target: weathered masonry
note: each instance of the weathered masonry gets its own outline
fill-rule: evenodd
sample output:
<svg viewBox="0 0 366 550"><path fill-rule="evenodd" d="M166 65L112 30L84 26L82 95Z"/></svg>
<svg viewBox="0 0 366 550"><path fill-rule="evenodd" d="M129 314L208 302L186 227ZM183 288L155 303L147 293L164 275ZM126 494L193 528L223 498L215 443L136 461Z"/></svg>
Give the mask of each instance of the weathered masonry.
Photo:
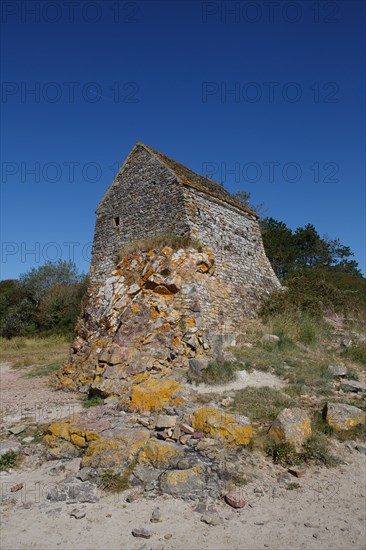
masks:
<svg viewBox="0 0 366 550"><path fill-rule="evenodd" d="M219 357L226 345L233 345L243 318L255 316L265 296L281 287L264 252L257 216L218 184L194 172L139 142L130 153L98 207L88 303L79 321L69 360L60 376L61 386L82 391L121 396L128 400L133 387L143 380L154 385L157 378L168 379L181 376L180 371L191 365L191 361ZM179 243L176 250L168 245L174 241ZM183 240L175 237L188 237Z"/></svg>
<svg viewBox="0 0 366 550"><path fill-rule="evenodd" d="M233 319L255 312L260 297L280 287L264 251L256 214L242 204L219 184L200 175L142 143L137 143L122 165L117 175L98 206L91 271L92 281L98 283L106 279L115 268L118 251L124 245L136 240L172 233L179 236L188 235L212 249L219 278L232 289L228 298ZM222 302L221 307L223 319L228 313L226 305Z"/></svg>

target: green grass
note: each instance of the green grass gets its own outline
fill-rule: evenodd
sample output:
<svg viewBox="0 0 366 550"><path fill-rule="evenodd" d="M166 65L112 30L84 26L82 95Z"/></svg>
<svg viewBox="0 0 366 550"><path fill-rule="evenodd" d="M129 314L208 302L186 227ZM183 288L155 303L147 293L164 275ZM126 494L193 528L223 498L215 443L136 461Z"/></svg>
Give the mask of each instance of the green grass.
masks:
<svg viewBox="0 0 366 550"><path fill-rule="evenodd" d="M274 463L281 465L284 467L303 464L312 462L317 464L321 464L330 467L337 466L340 462L338 458L332 453L329 439L325 434L314 430L313 433L309 441L304 445L300 451L296 451L293 445L286 443L279 443L269 439L265 448L267 456L272 457Z"/></svg>
<svg viewBox="0 0 366 550"><path fill-rule="evenodd" d="M268 387L261 387L257 388L251 387L247 387L240 390L236 391L233 404L232 403L231 409L237 413L249 417L251 420L265 423L272 422L283 408L296 405L295 401L285 395L279 390Z"/></svg>
<svg viewBox="0 0 366 550"><path fill-rule="evenodd" d="M160 252L165 246L169 246L174 251L181 249L186 249L191 247L197 249L200 253L202 250L202 245L197 241L191 238L189 235L185 236L178 236L170 232L150 238L137 240L126 244L120 248L117 254L117 263L121 261L124 257L141 252L146 252L150 250L154 250Z"/></svg>
<svg viewBox="0 0 366 550"><path fill-rule="evenodd" d="M207 368L203 370L199 375L191 372L190 371L188 375L191 382L199 383L212 384L210 385L224 384L229 382L235 380L238 370L243 368L243 366L236 362L216 360L209 362Z"/></svg>
<svg viewBox="0 0 366 550"><path fill-rule="evenodd" d="M110 492L115 493L123 492L129 488L129 478L133 471L135 467L137 462L137 457L124 469L123 473L116 473L110 470L104 472L101 477L100 484L103 490Z"/></svg>
<svg viewBox="0 0 366 550"><path fill-rule="evenodd" d="M349 359L363 366L366 366L366 343L364 342L356 342L358 343L353 343L350 347L346 348L344 352L343 353L344 357Z"/></svg>
<svg viewBox="0 0 366 550"><path fill-rule="evenodd" d="M101 485L102 489L114 493L123 492L129 488L128 478L130 474L122 474L124 475L114 473L110 471L106 471L108 472L103 473L101 479Z"/></svg>
<svg viewBox="0 0 366 550"><path fill-rule="evenodd" d="M100 395L96 394L95 395L89 396L82 402L82 406L85 408L89 408L94 406L103 405L104 401L104 400Z"/></svg>
<svg viewBox="0 0 366 550"><path fill-rule="evenodd" d="M298 313L292 312L288 313L274 314L267 318L267 325L270 332L280 337L280 346L293 345L297 343L301 343L308 346L316 346L323 339L329 338L330 334L330 328L323 319L305 312Z"/></svg>
<svg viewBox="0 0 366 550"><path fill-rule="evenodd" d="M286 486L286 490L296 490L301 488L301 485L299 483L295 482L292 482L287 485Z"/></svg>
<svg viewBox="0 0 366 550"><path fill-rule="evenodd" d="M304 393L313 392L324 395L328 395L332 389L332 378L328 371L328 365L334 363L334 354L323 349L316 348L312 349L307 352L298 347L295 342L281 341L277 344L259 342L251 348L233 348L232 350L235 356L240 360L244 361L249 367L266 372L270 372L284 379L288 384L285 392L295 398Z"/></svg>
<svg viewBox="0 0 366 550"><path fill-rule="evenodd" d="M0 471L6 471L14 467L15 467L16 464L18 460L18 456L17 453L12 452L8 452L0 456Z"/></svg>
<svg viewBox="0 0 366 550"><path fill-rule="evenodd" d="M22 368L30 366L45 366L66 360L68 351L70 347L70 339L63 336L55 335L46 337L15 337L11 339L0 338L0 353L1 361L9 363L15 368Z"/></svg>
<svg viewBox="0 0 366 550"><path fill-rule="evenodd" d="M61 367L64 361L62 358L61 360L59 360L54 363L47 365L42 365L33 367L29 372L28 370L26 376L30 378L33 377L40 377L47 376L59 370Z"/></svg>

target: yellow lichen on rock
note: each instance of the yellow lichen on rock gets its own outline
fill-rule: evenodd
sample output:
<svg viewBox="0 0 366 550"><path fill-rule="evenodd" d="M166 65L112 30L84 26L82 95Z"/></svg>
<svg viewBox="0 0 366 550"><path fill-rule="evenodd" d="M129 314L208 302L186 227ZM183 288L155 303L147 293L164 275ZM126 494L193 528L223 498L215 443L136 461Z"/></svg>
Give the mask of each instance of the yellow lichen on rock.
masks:
<svg viewBox="0 0 366 550"><path fill-rule="evenodd" d="M292 444L298 451L304 443L309 440L312 434L311 421L307 413L303 410L299 408L286 408L277 416L269 431L269 436L279 442Z"/></svg>
<svg viewBox="0 0 366 550"><path fill-rule="evenodd" d="M172 461L176 460L183 456L183 450L169 443L164 442L155 440L150 440L145 448L144 448L139 455L138 462L142 464L149 464L156 468L166 468L171 465Z"/></svg>
<svg viewBox="0 0 366 550"><path fill-rule="evenodd" d="M126 464L135 459L141 449L145 447L150 437L149 430L137 429L127 431L125 436L109 437L101 437L97 440L90 443L86 452L82 460L82 467L89 466L95 468L100 468L105 469L118 467L120 465Z"/></svg>
<svg viewBox="0 0 366 550"><path fill-rule="evenodd" d="M232 445L248 445L253 436L253 430L251 425L248 420L241 417L237 418L233 415L214 407L202 407L193 413L192 424L195 430L199 430L210 436L220 438L225 444Z"/></svg>
<svg viewBox="0 0 366 550"><path fill-rule="evenodd" d="M327 423L334 429L338 431L343 430L349 430L360 425L365 425L366 421L366 413L362 410L354 406L340 403L327 403L323 411L323 415Z"/></svg>
<svg viewBox="0 0 366 550"><path fill-rule="evenodd" d="M184 401L180 393L183 388L177 381L171 380L147 379L147 380L133 387L131 393L131 397L127 407L132 411L144 412L161 411L166 407L180 404Z"/></svg>

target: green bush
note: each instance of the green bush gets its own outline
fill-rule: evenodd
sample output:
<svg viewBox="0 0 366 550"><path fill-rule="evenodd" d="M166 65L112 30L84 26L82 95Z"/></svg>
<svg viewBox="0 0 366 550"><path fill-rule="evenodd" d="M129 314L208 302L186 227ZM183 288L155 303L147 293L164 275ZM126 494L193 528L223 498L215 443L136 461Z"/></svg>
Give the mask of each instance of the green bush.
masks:
<svg viewBox="0 0 366 550"><path fill-rule="evenodd" d="M12 452L8 452L0 456L0 471L6 471L12 468L16 465L18 459L18 455L16 453Z"/></svg>
<svg viewBox="0 0 366 550"><path fill-rule="evenodd" d="M237 373L238 368L244 368L239 364L231 361L215 360L217 361L212 361L208 364L207 368L202 371L200 375L194 374L190 372L189 377L191 382L200 383L213 384L211 385L220 384L224 384L229 382L235 380Z"/></svg>

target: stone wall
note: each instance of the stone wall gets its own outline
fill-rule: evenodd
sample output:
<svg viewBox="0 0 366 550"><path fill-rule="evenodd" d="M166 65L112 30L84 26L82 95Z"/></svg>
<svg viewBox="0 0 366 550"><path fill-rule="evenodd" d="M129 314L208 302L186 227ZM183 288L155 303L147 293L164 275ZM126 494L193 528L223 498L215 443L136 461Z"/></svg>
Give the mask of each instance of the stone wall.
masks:
<svg viewBox="0 0 366 550"><path fill-rule="evenodd" d="M121 168L114 181L101 202L96 212L97 216L93 246L93 255L91 269L91 283L101 283L111 272L115 267L118 250L125 244L135 240L147 238L169 232L179 235L189 232L189 227L186 212L184 207L183 188L177 181L174 174L142 147L138 145ZM115 218L119 218L119 226L116 225Z"/></svg>
<svg viewBox="0 0 366 550"><path fill-rule="evenodd" d="M212 318L212 306L210 310L210 317L209 322L211 326L222 327L221 331L230 333L245 315L251 317L256 314L261 303L270 293L281 288L280 284L265 254L258 221L256 217L218 199L185 185L185 200L192 236L200 242L211 248L214 256L217 276L221 280L226 292L216 297L215 318ZM208 308L208 304L202 303L202 309Z"/></svg>
<svg viewBox="0 0 366 550"><path fill-rule="evenodd" d="M222 284L221 292L212 291L207 285L198 289L200 306L208 328L215 334L228 334L236 332L237 326L244 317L251 317L256 314L264 298L281 286L275 275L265 254L258 222L256 216L225 200L225 194L215 196L193 187L183 180L153 152L142 145L137 145L122 166L112 185L106 193L98 208L93 250L91 273L92 284L98 288L115 269L118 251L125 245L137 240L149 238L168 233L176 235L190 235L200 243L210 248L215 259L215 275ZM212 295L216 298L212 304Z"/></svg>

